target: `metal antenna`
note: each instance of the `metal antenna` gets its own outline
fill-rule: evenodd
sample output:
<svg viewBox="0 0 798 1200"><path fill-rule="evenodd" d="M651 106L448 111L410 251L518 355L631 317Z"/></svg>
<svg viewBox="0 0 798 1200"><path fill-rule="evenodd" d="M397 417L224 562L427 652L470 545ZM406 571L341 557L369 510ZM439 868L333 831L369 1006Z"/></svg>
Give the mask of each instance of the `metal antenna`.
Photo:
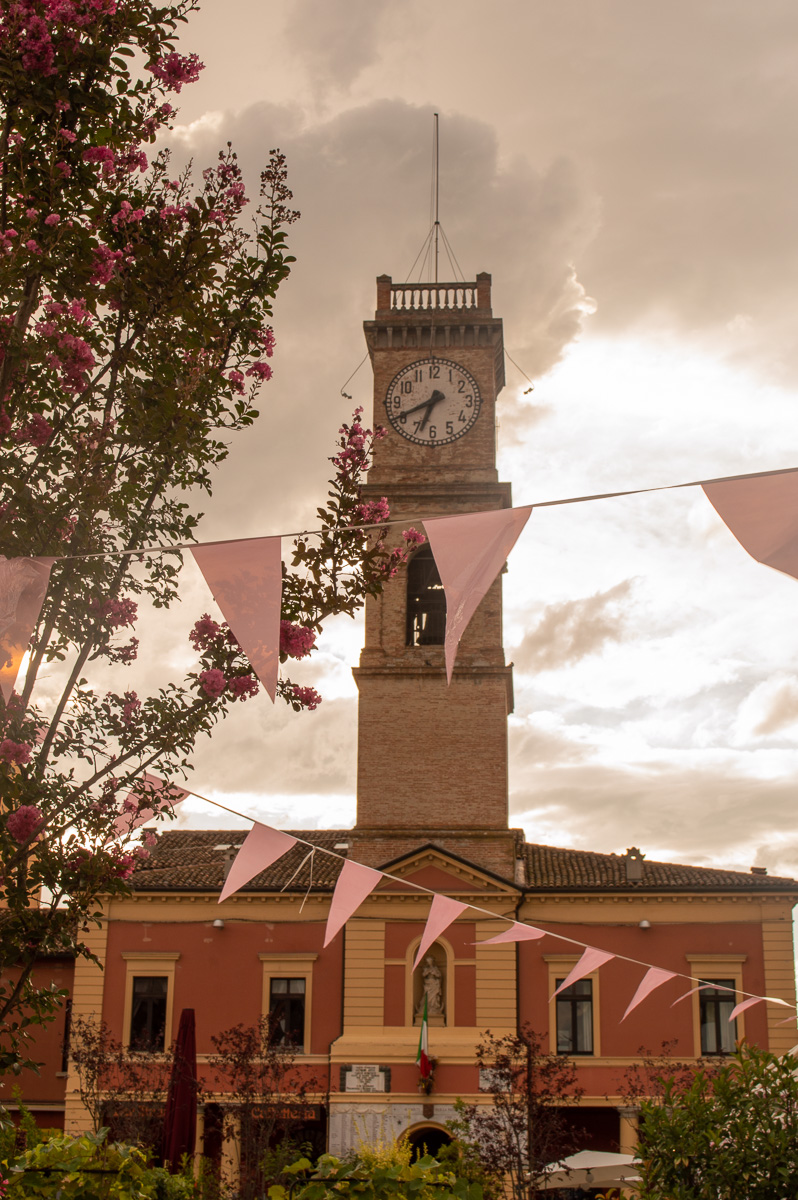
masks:
<svg viewBox="0 0 798 1200"><path fill-rule="evenodd" d="M434 282L438 284L439 240L439 231L440 227L439 216L439 115L435 112L434 117L434 259L435 267Z"/></svg>

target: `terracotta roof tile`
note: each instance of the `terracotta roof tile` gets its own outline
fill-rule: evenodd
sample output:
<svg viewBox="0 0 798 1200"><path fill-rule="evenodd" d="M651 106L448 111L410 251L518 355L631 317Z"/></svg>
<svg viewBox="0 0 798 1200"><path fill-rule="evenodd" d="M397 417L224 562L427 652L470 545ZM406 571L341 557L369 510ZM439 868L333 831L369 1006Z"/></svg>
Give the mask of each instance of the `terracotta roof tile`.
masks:
<svg viewBox="0 0 798 1200"><path fill-rule="evenodd" d="M624 892L646 890L687 891L798 891L798 881L774 876L643 860L641 882L627 882L625 856L529 844L525 845L528 891L617 890ZM150 858L136 870L131 883L135 891L219 891L222 886L226 859L244 842L246 830L178 830L162 832ZM279 890L290 885L292 891L310 887L314 890L331 891L340 869L338 860L322 852L313 856L312 877L308 848L300 843L270 868L253 879L242 891ZM344 830L288 831L322 849L333 850L336 844L350 842L351 831ZM346 849L335 852L346 858Z"/></svg>
<svg viewBox="0 0 798 1200"><path fill-rule="evenodd" d="M247 830L222 830L176 830L161 833L149 859L136 869L131 881L134 891L220 891L225 877L225 864L244 842ZM310 860L302 862L310 852L308 847L300 843L265 871L255 877L242 891L279 890L291 882L292 890L307 888L310 883L313 889L330 890L340 870L339 860L321 852L313 856L312 877ZM348 841L348 831L325 830L313 831L285 831L327 850L333 850L336 844ZM336 854L346 857L346 850L336 850Z"/></svg>
<svg viewBox="0 0 798 1200"><path fill-rule="evenodd" d="M691 890L797 890L798 884L795 880L762 874L642 860L642 879L638 882L628 882L626 876L626 861L625 856L528 844L526 850L528 888L548 890Z"/></svg>

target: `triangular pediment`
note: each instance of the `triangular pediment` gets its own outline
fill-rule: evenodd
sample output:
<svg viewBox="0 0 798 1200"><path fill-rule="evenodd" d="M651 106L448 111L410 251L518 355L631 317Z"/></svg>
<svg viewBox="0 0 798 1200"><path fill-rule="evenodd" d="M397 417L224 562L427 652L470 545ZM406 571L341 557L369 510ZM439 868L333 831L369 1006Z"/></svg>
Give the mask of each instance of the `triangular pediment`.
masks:
<svg viewBox="0 0 798 1200"><path fill-rule="evenodd" d="M378 885L377 892L415 892L414 884L429 890L452 896L465 895L520 895L520 890L507 880L433 844L429 843L388 862L381 864L379 869L393 877L384 880Z"/></svg>

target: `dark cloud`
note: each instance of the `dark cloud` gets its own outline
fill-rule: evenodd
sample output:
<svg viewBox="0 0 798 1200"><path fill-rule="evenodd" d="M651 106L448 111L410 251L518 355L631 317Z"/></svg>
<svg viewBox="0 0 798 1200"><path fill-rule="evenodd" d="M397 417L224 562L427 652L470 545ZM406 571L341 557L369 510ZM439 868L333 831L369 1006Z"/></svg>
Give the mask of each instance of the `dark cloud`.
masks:
<svg viewBox="0 0 798 1200"><path fill-rule="evenodd" d="M346 90L376 55L383 16L390 7L388 0L348 0L344 9L325 0L294 0L289 8L285 28L285 38L289 50L298 60L303 61L316 93L323 93L325 89Z"/></svg>
<svg viewBox="0 0 798 1200"><path fill-rule="evenodd" d="M560 602L546 606L538 623L525 637L513 655L516 665L523 671L551 670L574 664L589 655L601 652L608 643L621 641L627 633L628 608L625 604L633 590L634 580L627 579L607 590L596 593L590 597Z"/></svg>

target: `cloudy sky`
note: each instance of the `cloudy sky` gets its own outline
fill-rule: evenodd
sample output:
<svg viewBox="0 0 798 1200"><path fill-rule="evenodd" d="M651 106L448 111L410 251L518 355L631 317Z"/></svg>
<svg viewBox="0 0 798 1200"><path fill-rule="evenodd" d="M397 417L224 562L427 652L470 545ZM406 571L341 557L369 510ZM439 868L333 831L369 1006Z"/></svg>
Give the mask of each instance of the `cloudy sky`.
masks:
<svg viewBox="0 0 798 1200"><path fill-rule="evenodd" d="M264 391L261 423L237 445L219 479L201 534L207 539L312 527L336 428L353 406L339 392L365 354L361 322L372 315L378 273L405 280L428 231L433 111L441 113L441 221L466 278L492 272L494 313L504 318L505 347L535 383L534 393L511 364L500 404L500 471L518 504L798 465L795 411L798 365L794 312L798 275L796 123L798 108L798 10L792 0L496 0L228 0L206 3L182 39L207 64L199 83L183 91L174 152L203 166L231 139L252 181L273 145L285 150L301 221L290 233L297 264L277 301L275 379ZM537 510L512 556L505 591L507 658L515 663L516 710L511 720L511 820L533 840L610 852L638 844L648 857L798 875L798 582L752 562L733 540L698 488ZM317 712L296 715L261 698L240 707L199 751L192 783L199 791L253 816L291 826L348 825L354 820L356 694L350 673L362 641L362 626L344 620L326 633L314 667L291 674L320 688L326 700ZM181 611L149 624L147 661L170 671L190 665L185 623L211 605L189 562ZM372 376L367 362L345 389L370 412ZM219 812L190 800L181 821L219 826Z"/></svg>

